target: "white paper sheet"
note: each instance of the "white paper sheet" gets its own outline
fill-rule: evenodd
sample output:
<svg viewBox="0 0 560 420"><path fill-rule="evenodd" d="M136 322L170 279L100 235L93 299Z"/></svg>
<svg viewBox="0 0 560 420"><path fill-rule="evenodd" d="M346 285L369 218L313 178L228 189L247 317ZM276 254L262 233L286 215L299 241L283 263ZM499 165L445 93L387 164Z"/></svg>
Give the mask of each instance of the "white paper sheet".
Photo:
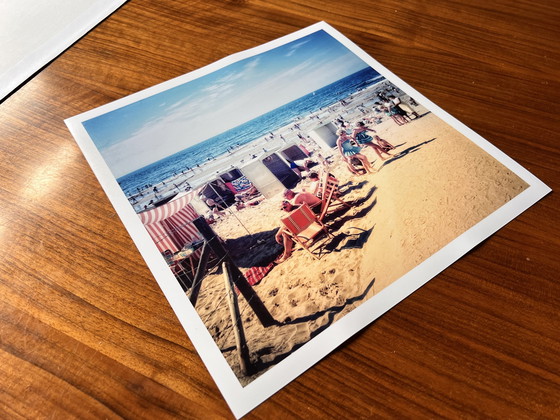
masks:
<svg viewBox="0 0 560 420"><path fill-rule="evenodd" d="M53 59L125 2L126 0L3 0L0 4L0 101L43 66Z"/></svg>

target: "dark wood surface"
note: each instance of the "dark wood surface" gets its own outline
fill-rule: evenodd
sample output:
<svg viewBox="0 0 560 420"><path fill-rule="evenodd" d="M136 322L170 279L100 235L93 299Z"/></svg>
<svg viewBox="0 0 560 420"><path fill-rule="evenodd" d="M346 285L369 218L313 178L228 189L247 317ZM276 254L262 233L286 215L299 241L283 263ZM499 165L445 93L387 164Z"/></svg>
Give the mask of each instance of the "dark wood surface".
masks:
<svg viewBox="0 0 560 420"><path fill-rule="evenodd" d="M63 122L64 119L201 67L230 54L267 42L321 20L327 21L427 97L482 135L556 190L559 186L560 76L560 5L552 0L345 1L242 0L218 1L133 0L127 3L0 104L0 418L231 418L231 413ZM292 418L560 418L560 226L558 194L553 192L248 415L249 419Z"/></svg>

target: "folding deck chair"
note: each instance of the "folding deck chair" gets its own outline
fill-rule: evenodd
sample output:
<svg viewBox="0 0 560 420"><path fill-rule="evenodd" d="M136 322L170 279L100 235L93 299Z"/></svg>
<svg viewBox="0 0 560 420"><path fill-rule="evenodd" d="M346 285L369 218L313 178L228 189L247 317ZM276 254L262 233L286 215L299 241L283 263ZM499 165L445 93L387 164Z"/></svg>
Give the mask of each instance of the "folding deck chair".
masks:
<svg viewBox="0 0 560 420"><path fill-rule="evenodd" d="M286 228L287 233L291 236L293 240L299 244L316 259L319 259L309 248L315 238L319 233L324 232L329 238L333 237L328 231L322 222L318 220L317 216L313 212L306 203L305 203L285 217L280 220Z"/></svg>
<svg viewBox="0 0 560 420"><path fill-rule="evenodd" d="M324 218L329 212L329 208L336 206L344 206L351 209L351 205L344 201L339 197L338 184L338 180L325 171L322 175L320 183L321 207L321 211L318 220L322 222Z"/></svg>

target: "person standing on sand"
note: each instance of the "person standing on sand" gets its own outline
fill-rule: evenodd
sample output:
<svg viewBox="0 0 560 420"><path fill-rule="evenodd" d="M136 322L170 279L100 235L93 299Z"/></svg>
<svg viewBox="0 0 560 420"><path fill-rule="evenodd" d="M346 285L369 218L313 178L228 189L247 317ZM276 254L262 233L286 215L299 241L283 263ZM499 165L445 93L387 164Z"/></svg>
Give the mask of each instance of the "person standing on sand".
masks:
<svg viewBox="0 0 560 420"><path fill-rule="evenodd" d="M352 137L358 145L367 147L371 147L377 154L380 159L384 161L395 156L387 151L395 148L393 146L385 140L381 139L378 135L375 135L375 141L367 132L377 133L376 131L368 127L361 121L356 124L356 127L353 131ZM385 154L390 157L385 158L381 155ZM383 143L386 146L382 146Z"/></svg>
<svg viewBox="0 0 560 420"><path fill-rule="evenodd" d="M345 161L348 163L349 159L353 158L357 158L362 164L367 173L373 173L377 172L373 169L366 156L361 153L361 148L353 145L350 138L344 129L339 129L337 132L338 137L336 142L339 152Z"/></svg>
<svg viewBox="0 0 560 420"><path fill-rule="evenodd" d="M400 98L393 95L389 95L388 98L401 112L402 110L401 114L404 115L408 116L408 114L412 114L415 118L415 119L419 118L419 115L407 104L403 102L402 102Z"/></svg>
<svg viewBox="0 0 560 420"><path fill-rule="evenodd" d="M384 103L382 108L386 114L386 115L391 117L396 124L400 126L407 123L411 121L406 114L406 113L399 108L389 100Z"/></svg>

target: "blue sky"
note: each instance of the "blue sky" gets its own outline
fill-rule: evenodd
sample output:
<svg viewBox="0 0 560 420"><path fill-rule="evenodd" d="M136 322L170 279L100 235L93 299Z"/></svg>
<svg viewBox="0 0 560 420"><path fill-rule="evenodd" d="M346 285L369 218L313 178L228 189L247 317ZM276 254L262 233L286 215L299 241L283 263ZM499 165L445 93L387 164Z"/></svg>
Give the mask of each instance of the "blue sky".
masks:
<svg viewBox="0 0 560 420"><path fill-rule="evenodd" d="M321 30L292 42L232 64L211 73L84 122L84 126L114 174L117 178L221 133L366 67L366 63L328 34Z"/></svg>

